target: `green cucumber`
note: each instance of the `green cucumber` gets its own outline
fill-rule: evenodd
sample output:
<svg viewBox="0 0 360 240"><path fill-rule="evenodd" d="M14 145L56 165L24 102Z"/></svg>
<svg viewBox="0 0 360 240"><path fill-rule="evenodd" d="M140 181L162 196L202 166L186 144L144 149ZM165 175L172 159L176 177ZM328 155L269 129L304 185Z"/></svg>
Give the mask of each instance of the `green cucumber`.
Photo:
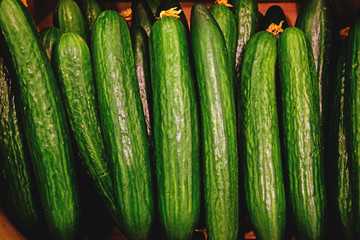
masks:
<svg viewBox="0 0 360 240"><path fill-rule="evenodd" d="M81 10L75 1L71 0L59 0L53 13L53 25L61 30L62 33L74 32L81 36L85 41L87 41L86 30L86 28L83 16Z"/></svg>
<svg viewBox="0 0 360 240"><path fill-rule="evenodd" d="M289 27L284 31L279 40L278 45L278 55L280 78L280 82L282 101L282 116L284 139L284 166L286 174L285 178L288 185L287 194L289 202L290 217L295 228L297 239L318 239L324 236L325 230L326 206L323 158L322 140L320 119L318 86L316 80L316 73L311 48L303 31L294 27Z"/></svg>
<svg viewBox="0 0 360 240"><path fill-rule="evenodd" d="M51 62L52 53L53 51L53 47L58 39L60 38L61 34L60 30L58 28L52 27L47 27L40 31L40 33L42 44L45 49L47 56L50 62Z"/></svg>
<svg viewBox="0 0 360 240"><path fill-rule="evenodd" d="M171 8L177 7L177 10L182 10L179 0L161 0L160 7L159 5L158 11L156 15L157 17L159 16L161 11L165 10L169 10ZM179 15L181 21L185 28L187 36L189 35L189 25L185 15L183 11L181 11L181 12Z"/></svg>
<svg viewBox="0 0 360 240"><path fill-rule="evenodd" d="M159 216L166 235L166 239L190 239L193 233L199 217L200 205L200 172L199 165L200 160L197 109L194 84L190 65L190 61L185 30L179 20L172 17L165 17L156 21L154 25L149 39L151 71L154 101L154 119L155 149L159 206Z"/></svg>
<svg viewBox="0 0 360 240"><path fill-rule="evenodd" d="M318 84L320 93L319 98L321 117L321 124L324 125L324 122L327 117L329 80L329 69L331 53L332 29L330 0L306 0L302 6L296 20L295 26L304 31L306 36L310 41L315 63Z"/></svg>
<svg viewBox="0 0 360 240"><path fill-rule="evenodd" d="M115 199L115 203L120 215L121 229L128 239L143 239L148 238L153 220L154 210L151 170L144 117L142 113L138 83L136 77L130 34L126 20L113 10L105 10L99 16L95 23L92 34L92 48L95 76L100 109L100 114L105 143L105 148L111 160Z"/></svg>
<svg viewBox="0 0 360 240"><path fill-rule="evenodd" d="M236 28L237 38L236 43L235 66L235 72L234 85L236 90L239 89L240 84L241 72L241 67L244 51L246 44L252 35L255 34L258 27L258 6L256 0L233 0L233 9L235 17L236 23ZM238 106L239 104L237 101L236 105ZM238 95L237 91L235 95ZM235 99L239 99L238 97Z"/></svg>
<svg viewBox="0 0 360 240"><path fill-rule="evenodd" d="M67 114L77 147L85 164L86 170L90 177L98 193L103 201L114 221L118 226L117 219L119 218L114 201L114 193L112 179L108 165L108 160L106 154L100 125L99 112L97 106L97 100L95 97L95 85L90 51L85 41L78 35L74 33L66 33L61 36L56 45L54 51L53 63L60 86Z"/></svg>
<svg viewBox="0 0 360 240"><path fill-rule="evenodd" d="M203 3L198 3L193 5L191 12L191 40L193 48L195 66L200 97L202 127L201 131L204 145L202 147L204 174L204 192L206 228L210 239L236 239L238 235L239 221L239 200L237 140L235 106L232 80L229 72L227 51L223 35L216 21Z"/></svg>
<svg viewBox="0 0 360 240"><path fill-rule="evenodd" d="M90 39L91 37L91 33L95 22L100 13L103 11L103 7L101 3L97 0L81 0L80 5L80 7L82 11L83 18L85 22L86 30L87 34L87 38Z"/></svg>
<svg viewBox="0 0 360 240"><path fill-rule="evenodd" d="M226 6L222 4L215 4L209 8L209 10L217 22L224 36L228 54L228 62L230 70L231 76L232 79L234 75L235 66L236 38L236 28L235 17L232 11Z"/></svg>
<svg viewBox="0 0 360 240"><path fill-rule="evenodd" d="M152 138L153 134L152 127L152 120L153 113L151 81L150 73L149 56L149 40L147 35L145 31L142 27L138 26L133 26L130 30L134 59L137 77L142 105L143 113L144 114L148 137Z"/></svg>
<svg viewBox="0 0 360 240"><path fill-rule="evenodd" d="M160 0L146 0L146 1L152 12L154 17L155 17L159 6L160 6Z"/></svg>
<svg viewBox="0 0 360 240"><path fill-rule="evenodd" d="M345 91L345 120L346 124L345 127L347 148L350 160L350 166L351 170L350 174L351 182L350 181L353 196L352 197L353 217L354 225L357 236L360 236L360 156L359 152L360 146L360 127L359 129L360 115L359 109L360 103L360 96L359 92L360 78L359 70L360 68L359 64L360 54L360 38L359 34L360 28L360 9L357 10L354 21L350 27L348 49L348 54L346 70Z"/></svg>
<svg viewBox="0 0 360 240"><path fill-rule="evenodd" d="M132 27L135 26L139 26L143 28L149 37L151 30L151 28L155 21L155 19L150 8L145 0L135 0L131 2L132 16L132 21L131 23Z"/></svg>
<svg viewBox="0 0 360 240"><path fill-rule="evenodd" d="M38 237L42 231L43 217L38 202L39 198L33 177L32 167L28 155L28 150L27 145L24 139L22 126L19 121L19 117L16 110L17 103L15 102L14 85L6 66L4 58L0 55L0 160L0 173L1 205L7 216L17 229L27 238L34 238Z"/></svg>
<svg viewBox="0 0 360 240"><path fill-rule="evenodd" d="M344 121L345 107L344 97L345 85L347 85L345 75L347 58L348 55L347 40L341 49L338 61L336 80L335 96L331 105L329 124L328 148L329 168L328 178L330 182L328 183L329 195L329 211L332 215L331 219L334 225L331 229L335 229L332 234L337 234L337 238L354 239L353 217L352 200L350 176L351 171L349 155L346 146L345 119Z"/></svg>
<svg viewBox="0 0 360 240"><path fill-rule="evenodd" d="M279 129L277 112L276 89L275 83L276 79L277 39L273 34L264 31L260 31L251 37L246 47L241 77L241 110L242 136L241 141L244 145L245 156L244 161L244 174L245 194L249 217L252 223L256 237L260 239L284 239L286 216L286 203L282 168L280 144Z"/></svg>
<svg viewBox="0 0 360 240"><path fill-rule="evenodd" d="M59 91L57 87L50 63L40 40L40 36L28 11L20 0L1 0L0 9L5 10L0 12L0 26L11 55L11 60L19 87L21 107L24 121L24 131L34 169L36 181L38 187L47 225L54 239L73 239L77 237L79 221L79 211L77 185L74 170L73 157L69 135L69 130Z"/></svg>
<svg viewBox="0 0 360 240"><path fill-rule="evenodd" d="M273 23L277 25L279 25L281 21L283 21L282 25L282 29L286 29L288 27L288 23L285 15L283 10L280 6L276 5L271 5L273 6L269 7L265 14L264 18L259 23L259 30L262 31L266 31L271 24Z"/></svg>

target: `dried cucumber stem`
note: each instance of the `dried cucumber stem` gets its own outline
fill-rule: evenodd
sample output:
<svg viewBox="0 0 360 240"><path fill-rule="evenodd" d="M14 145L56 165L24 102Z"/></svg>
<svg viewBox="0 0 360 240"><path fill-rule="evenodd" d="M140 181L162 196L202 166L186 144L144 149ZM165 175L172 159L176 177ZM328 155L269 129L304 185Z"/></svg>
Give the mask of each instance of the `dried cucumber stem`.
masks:
<svg viewBox="0 0 360 240"><path fill-rule="evenodd" d="M271 33L275 35L276 36L277 36L285 30L282 29L282 25L284 21L281 21L279 25L278 25L274 23L270 24L267 30L266 31Z"/></svg>
<svg viewBox="0 0 360 240"><path fill-rule="evenodd" d="M215 3L216 4L224 5L228 7L234 7L232 5L228 3L228 0L216 0Z"/></svg>
<svg viewBox="0 0 360 240"><path fill-rule="evenodd" d="M346 27L346 28L340 30L339 33L340 36L342 40L343 40L349 36L350 27Z"/></svg>
<svg viewBox="0 0 360 240"><path fill-rule="evenodd" d="M128 8L126 9L121 12L120 11L120 15L124 17L126 21L130 21L132 18L132 9L130 8Z"/></svg>
<svg viewBox="0 0 360 240"><path fill-rule="evenodd" d="M21 0L22 2L25 6L26 7L28 7L27 1L25 0Z"/></svg>
<svg viewBox="0 0 360 240"><path fill-rule="evenodd" d="M179 14L180 14L182 10L180 9L181 10L177 10L176 11L177 7L173 7L175 8L172 8L168 10L161 11L160 15L158 19L164 18L164 17L168 16L176 18L180 18Z"/></svg>
<svg viewBox="0 0 360 240"><path fill-rule="evenodd" d="M207 240L208 238L206 228L202 228L204 229L195 229L196 232L202 232L204 235L204 240Z"/></svg>

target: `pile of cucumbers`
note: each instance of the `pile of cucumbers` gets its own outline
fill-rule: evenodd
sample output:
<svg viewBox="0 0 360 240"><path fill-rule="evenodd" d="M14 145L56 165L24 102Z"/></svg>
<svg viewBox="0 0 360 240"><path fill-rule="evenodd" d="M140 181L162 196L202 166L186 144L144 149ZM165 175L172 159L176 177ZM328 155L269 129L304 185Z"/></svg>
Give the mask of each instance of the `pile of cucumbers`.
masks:
<svg viewBox="0 0 360 240"><path fill-rule="evenodd" d="M263 16L259 11L257 0L217 1L209 7L199 2L192 6L190 19L186 19L178 0L133 0L131 21L125 20L125 14L104 8L97 0L59 0L53 12L53 25L39 31L22 0L0 0L0 198L2 207L12 223L29 239L83 239L87 232L83 230L85 206L95 198L100 198L99 207L127 239L243 239L246 232L253 230L257 239L324 239L331 237L354 240L360 236L360 10L356 15L348 37L342 42L338 36L331 4L329 0L308 0L303 3L294 27L289 26L282 8L274 4ZM81 190L95 188L96 196L81 197ZM80 179L82 174L88 176L89 183Z"/></svg>

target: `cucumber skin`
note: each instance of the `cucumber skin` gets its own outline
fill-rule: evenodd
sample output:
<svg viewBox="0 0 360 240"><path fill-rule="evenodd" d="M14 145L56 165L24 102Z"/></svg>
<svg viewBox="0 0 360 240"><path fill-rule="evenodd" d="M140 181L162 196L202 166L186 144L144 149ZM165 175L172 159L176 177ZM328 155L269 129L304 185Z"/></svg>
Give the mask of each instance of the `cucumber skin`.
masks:
<svg viewBox="0 0 360 240"><path fill-rule="evenodd" d="M333 226L329 229L334 229L332 234L338 238L353 239L355 238L355 232L353 224L352 194L350 178L351 168L349 155L346 144L347 136L345 132L345 110L345 94L346 76L346 64L348 56L348 41L345 41L340 51L340 55L338 59L335 94L331 107L329 122L328 152L329 164L329 175L328 179L329 199L329 214L333 214L331 218Z"/></svg>
<svg viewBox="0 0 360 240"><path fill-rule="evenodd" d="M155 22L149 40L151 63L151 71L154 101L154 124L157 178L160 220L166 233L166 239L190 239L199 217L200 205L200 171L199 166L200 160L197 109L194 84L190 67L190 61L185 30L180 20L170 17L166 17ZM172 66L177 66L176 70Z"/></svg>
<svg viewBox="0 0 360 240"><path fill-rule="evenodd" d="M349 37L348 54L346 71L345 90L345 121L346 125L345 125L347 149L350 159L351 174L350 172L352 195L353 217L354 225L357 237L360 237L360 157L359 153L360 145L360 135L359 128L360 116L359 111L360 95L358 89L360 77L359 72L359 68L360 50L359 46L360 40L359 36L360 26L360 10L358 9L356 13L354 21L350 28Z"/></svg>
<svg viewBox="0 0 360 240"><path fill-rule="evenodd" d="M244 55L244 61L242 69L241 82L241 119L243 131L241 141L244 145L245 156L244 163L244 171L245 193L249 216L253 226L256 237L260 239L284 239L286 216L286 203L282 168L278 120L277 113L276 90L275 85L276 77L277 43L277 39L273 34L263 31L261 31L252 36L247 45Z"/></svg>
<svg viewBox="0 0 360 240"><path fill-rule="evenodd" d="M87 39L91 39L91 33L95 22L100 13L103 11L103 7L101 3L97 0L81 0L80 7L82 11L83 18L85 23L87 35Z"/></svg>
<svg viewBox="0 0 360 240"><path fill-rule="evenodd" d="M115 203L121 217L121 229L129 239L146 239L149 235L153 221L154 209L153 195L150 164L144 117L142 113L138 84L136 78L133 54L128 26L124 18L114 11L105 9L99 16L95 23L92 34L92 49L97 90L99 102L101 121L107 154L111 157L111 163L115 195Z"/></svg>
<svg viewBox="0 0 360 240"><path fill-rule="evenodd" d="M57 40L60 38L61 34L60 29L53 27L47 27L40 31L40 33L42 44L45 49L47 56L50 62L51 62L52 52L53 52L53 48Z"/></svg>
<svg viewBox="0 0 360 240"><path fill-rule="evenodd" d="M139 87L141 102L142 100L142 107L146 125L147 129L147 133L150 139L149 138L150 143L153 136L153 105L153 101L151 83L150 65L149 52L149 39L145 31L142 27L138 26L133 26L130 30L133 52L137 78Z"/></svg>
<svg viewBox="0 0 360 240"><path fill-rule="evenodd" d="M53 13L53 26L59 28L62 33L74 32L81 36L87 42L86 28L83 16L81 10L75 1L71 0L59 0Z"/></svg>
<svg viewBox="0 0 360 240"><path fill-rule="evenodd" d="M285 178L288 185L287 193L291 220L295 228L297 239L320 239L324 237L326 222L326 214L327 202L324 184L324 172L322 142L319 105L319 94L314 63L311 48L303 31L294 27L289 27L284 31L279 40L278 45L278 51L281 93L282 98L283 120L284 144L285 170L286 174Z"/></svg>
<svg viewBox="0 0 360 240"><path fill-rule="evenodd" d="M100 124L100 120L97 101L95 97L95 84L90 51L85 41L78 35L74 33L66 33L61 36L56 45L54 51L54 67L56 71L62 94L66 111L75 140L83 161L85 163L86 171L90 177L98 193L105 204L110 215L118 226L119 225L117 212L114 200L114 192L111 174L109 168Z"/></svg>
<svg viewBox="0 0 360 240"><path fill-rule="evenodd" d="M1 0L0 8L8 11L0 11L0 26L11 55L12 62L19 85L22 116L24 116L24 131L34 169L36 181L38 187L47 225L51 234L54 239L75 239L77 235L79 222L79 209L77 187L77 183L75 175L68 127L64 111L51 67L40 41L40 37L35 25L27 9L20 0Z"/></svg>
<svg viewBox="0 0 360 240"><path fill-rule="evenodd" d="M135 26L139 26L143 28L148 36L150 35L151 29L155 21L155 19L150 8L145 0L135 0L131 2L132 16L132 27Z"/></svg>
<svg viewBox="0 0 360 240"><path fill-rule="evenodd" d="M217 22L219 26L222 31L225 41L228 54L228 62L232 80L233 78L235 73L236 41L236 26L235 17L233 13L227 6L220 4L215 4L210 7L209 10Z"/></svg>
<svg viewBox="0 0 360 240"><path fill-rule="evenodd" d="M246 44L251 36L255 34L258 27L258 6L256 0L233 0L233 9L235 17L236 23L236 29L237 37L236 44L235 67L235 79L234 77L235 85L235 90L239 89L241 74L241 68L244 51ZM240 105L237 102L236 105ZM236 92L237 96L239 94Z"/></svg>
<svg viewBox="0 0 360 240"><path fill-rule="evenodd" d="M146 0L146 1L152 12L154 17L155 17L159 6L160 6L160 0Z"/></svg>
<svg viewBox="0 0 360 240"><path fill-rule="evenodd" d="M205 213L207 233L210 239L236 239L238 235L239 223L239 202L238 167L236 120L233 86L229 73L227 53L224 39L220 28L204 4L198 3L193 5L191 12L191 37L193 48L198 87L199 87L202 125L201 131L204 144L202 148L203 161Z"/></svg>
<svg viewBox="0 0 360 240"><path fill-rule="evenodd" d="M331 55L332 35L331 8L329 0L308 0L304 2L296 20L295 26L303 30L305 34L310 41L315 63L318 84L320 93L319 97L321 116L321 124L324 125L328 114L328 102L330 62Z"/></svg>
<svg viewBox="0 0 360 240"><path fill-rule="evenodd" d="M41 228L44 223L43 216L38 202L39 198L33 177L32 167L28 155L27 143L24 141L23 130L19 122L19 117L16 111L17 104L15 101L14 84L6 65L3 56L0 56L0 159L0 173L1 205L7 216L17 229L27 238L34 238L39 237L42 233Z"/></svg>

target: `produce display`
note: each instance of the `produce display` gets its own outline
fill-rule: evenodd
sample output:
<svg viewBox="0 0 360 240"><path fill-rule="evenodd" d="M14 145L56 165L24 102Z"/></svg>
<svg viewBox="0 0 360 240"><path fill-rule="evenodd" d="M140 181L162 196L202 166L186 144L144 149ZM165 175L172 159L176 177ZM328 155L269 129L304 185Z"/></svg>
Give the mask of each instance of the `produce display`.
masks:
<svg viewBox="0 0 360 240"><path fill-rule="evenodd" d="M217 0L211 3L188 2L186 10L181 0L132 0L127 9L113 9L117 1L83 0L57 0L51 13L52 24L42 28L37 27L25 0L0 0L0 205L10 222L26 239L112 239L111 232L115 227L121 235L120 239L223 240L247 239L245 233L251 232L258 239L280 240L287 239L360 239L360 117L359 113L360 8L356 13L348 32L337 28L331 0L308 0L301 3L296 21L290 21L282 4L270 4L265 11L256 0ZM110 233L96 237L88 228L91 206L100 204L94 213L104 213L104 225L109 221ZM83 195L93 190L94 195Z"/></svg>

